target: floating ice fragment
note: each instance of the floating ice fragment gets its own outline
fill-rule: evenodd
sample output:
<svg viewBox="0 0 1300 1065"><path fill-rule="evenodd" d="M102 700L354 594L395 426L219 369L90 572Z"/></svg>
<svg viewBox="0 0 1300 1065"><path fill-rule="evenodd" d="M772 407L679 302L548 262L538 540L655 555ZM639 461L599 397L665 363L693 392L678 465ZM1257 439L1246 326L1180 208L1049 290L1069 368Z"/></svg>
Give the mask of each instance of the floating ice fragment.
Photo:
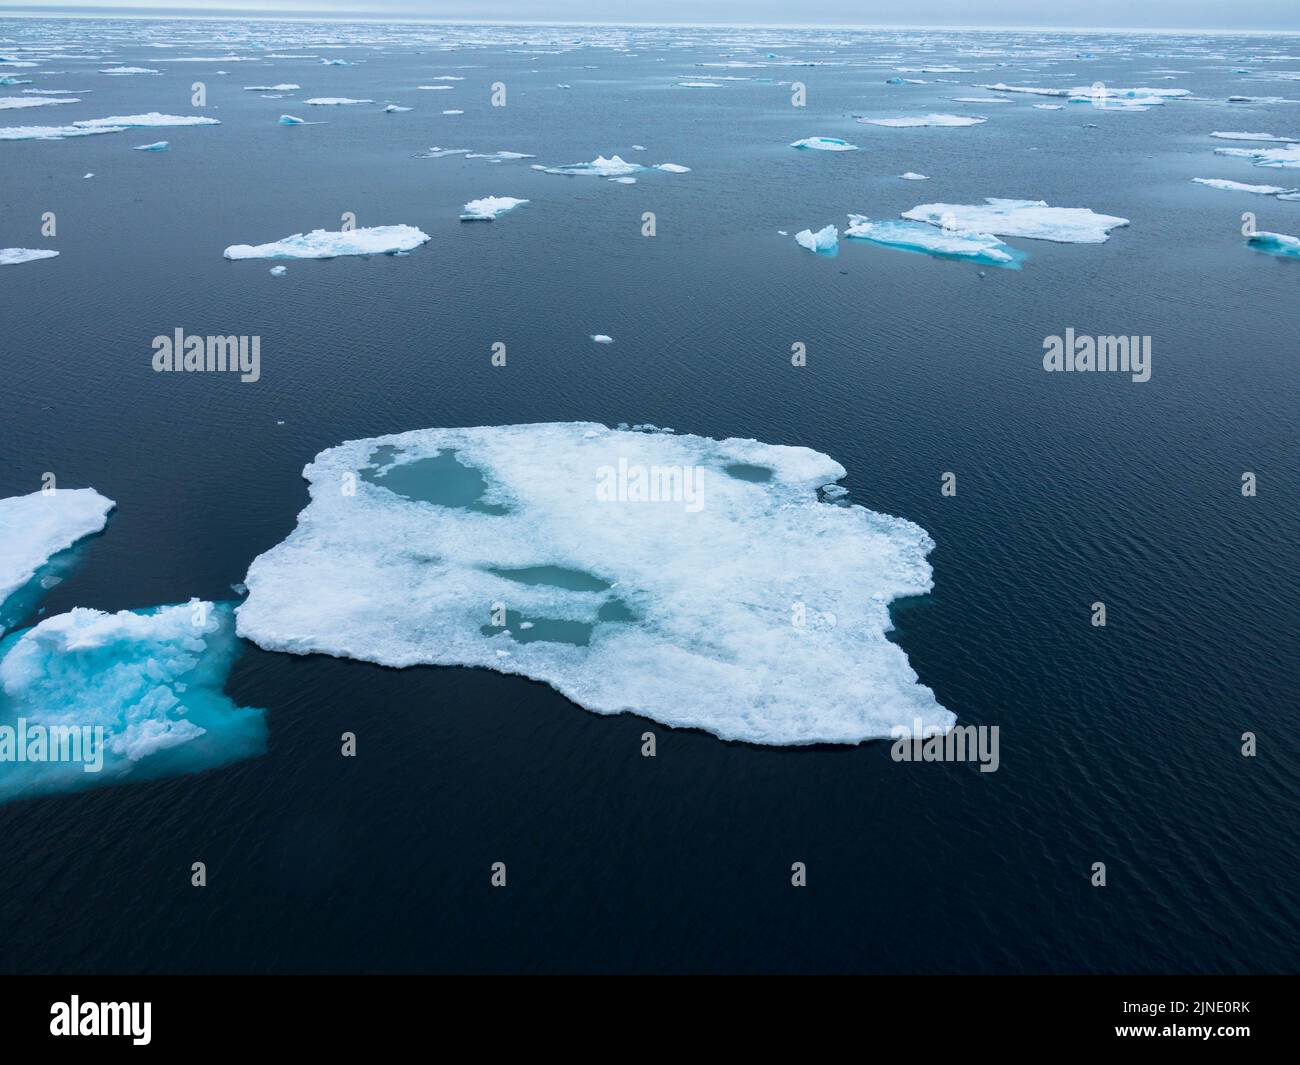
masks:
<svg viewBox="0 0 1300 1065"><path fill-rule="evenodd" d="M1295 258L1300 259L1300 237L1271 232L1260 231L1250 236L1247 243L1257 250L1283 258Z"/></svg>
<svg viewBox="0 0 1300 1065"><path fill-rule="evenodd" d="M923 204L903 213L902 217L924 222L950 230L971 231L1071 243L1101 243L1107 241L1109 229L1129 225L1126 218L1095 213L1091 209L1050 207L1043 201L996 198L986 198L984 205L964 205L940 203Z"/></svg>
<svg viewBox="0 0 1300 1065"><path fill-rule="evenodd" d="M29 96L21 96L19 97L0 97L0 110L32 108L42 106L78 103L81 101L74 97Z"/></svg>
<svg viewBox="0 0 1300 1065"><path fill-rule="evenodd" d="M594 334L589 336L592 341L601 344L609 344L613 343L613 338L604 334Z"/></svg>
<svg viewBox="0 0 1300 1065"><path fill-rule="evenodd" d="M464 205L464 210L460 217L461 221L492 221L504 213L529 202L528 200L510 197L497 197L493 196L472 200Z"/></svg>
<svg viewBox="0 0 1300 1065"><path fill-rule="evenodd" d="M654 164L653 168L664 172L673 173L689 173L691 168L677 164L671 163Z"/></svg>
<svg viewBox="0 0 1300 1065"><path fill-rule="evenodd" d="M642 165L627 162L616 154L609 159L598 155L591 163L581 163L542 168L546 173L573 176L600 176L607 177L628 175L647 169Z"/></svg>
<svg viewBox="0 0 1300 1065"><path fill-rule="evenodd" d="M403 106L399 106L391 103L384 108L384 113L401 113L413 110L411 107Z"/></svg>
<svg viewBox="0 0 1300 1065"><path fill-rule="evenodd" d="M900 175L900 178L907 180L930 180L927 175L909 171Z"/></svg>
<svg viewBox="0 0 1300 1065"><path fill-rule="evenodd" d="M116 76L147 75L158 75L162 72L155 69L140 67L120 66L114 68L102 69L98 72L105 75Z"/></svg>
<svg viewBox="0 0 1300 1065"><path fill-rule="evenodd" d="M986 122L986 118L975 116L960 116L947 114L933 113L922 116L907 116L892 118L857 118L858 123L895 128L930 127L968 127Z"/></svg>
<svg viewBox="0 0 1300 1065"><path fill-rule="evenodd" d="M0 265L14 265L58 256L58 251L42 249L8 248L0 248Z"/></svg>
<svg viewBox="0 0 1300 1065"><path fill-rule="evenodd" d="M485 667L541 680L594 713L640 713L669 726L699 728L722 738L765 744L856 743L900 730L946 731L955 719L918 680L899 644L888 639L890 601L930 591L932 541L923 529L898 517L820 501L818 488L845 478L844 467L813 450L747 440L611 430L589 422L420 431L347 443L320 453L304 472L312 498L289 537L254 561L245 580L250 596L237 610L238 633L270 651L354 657L398 668L423 664ZM483 603L506 602L504 625L490 625ZM808 625L791 626L791 601L806 607ZM338 492L345 475L357 474L354 497Z"/></svg>
<svg viewBox="0 0 1300 1065"><path fill-rule="evenodd" d="M1231 140L1252 141L1293 142L1300 141L1300 137L1281 137L1266 133L1234 132L1215 131L1209 135L1214 138Z"/></svg>
<svg viewBox="0 0 1300 1065"><path fill-rule="evenodd" d="M1020 256L997 237L988 233L966 232L950 232L916 221L886 220L874 221L862 215L849 215L849 227L845 231L846 238L866 240L883 246L945 258L963 259L1003 267L1019 268Z"/></svg>
<svg viewBox="0 0 1300 1065"><path fill-rule="evenodd" d="M1255 160L1255 165L1267 168L1300 169L1300 142L1279 148L1240 149L1232 148L1223 148L1215 149L1215 154L1226 156L1249 158Z"/></svg>
<svg viewBox="0 0 1300 1065"><path fill-rule="evenodd" d="M319 229L306 234L297 234L279 241L255 246L235 245L226 248L223 255L228 259L237 260L257 258L290 258L317 259L348 255L386 254L413 250L431 238L416 227L400 224L396 225L357 228L349 231L328 231Z"/></svg>
<svg viewBox="0 0 1300 1065"><path fill-rule="evenodd" d="M818 136L792 141L790 147L803 150L812 150L840 152L859 150L857 146L839 138Z"/></svg>
<svg viewBox="0 0 1300 1065"><path fill-rule="evenodd" d="M291 126L314 123L308 123L299 117L283 114L278 118L278 124L286 126Z"/></svg>
<svg viewBox="0 0 1300 1065"><path fill-rule="evenodd" d="M103 529L115 502L90 488L76 489L61 488L49 493L38 491L25 495L0 499L0 605L35 576L38 570L57 553L66 549L82 538ZM0 264L54 256L57 252L33 252L22 249L1 249ZM28 258L9 259L11 252L24 252Z"/></svg>
<svg viewBox="0 0 1300 1065"><path fill-rule="evenodd" d="M838 246L838 229L833 225L828 225L815 233L809 229L799 231L794 238L796 243L808 250L821 254L834 255Z"/></svg>
<svg viewBox="0 0 1300 1065"><path fill-rule="evenodd" d="M341 106L367 104L375 102L369 99L358 99L335 97L320 97L305 100L304 103L308 105L321 106Z"/></svg>
<svg viewBox="0 0 1300 1065"><path fill-rule="evenodd" d="M93 128L86 128L75 126L28 126L0 128L0 141L13 140L52 140L91 135L121 132L126 128L121 126Z"/></svg>
<svg viewBox="0 0 1300 1065"><path fill-rule="evenodd" d="M159 141L144 145L135 146L133 150L153 152L161 152L169 150L169 142L165 141Z"/></svg>
<svg viewBox="0 0 1300 1065"><path fill-rule="evenodd" d="M283 83L269 86L245 86L243 90L248 91L277 92L286 92L301 89L300 85L292 83Z"/></svg>
<svg viewBox="0 0 1300 1065"><path fill-rule="evenodd" d="M1265 195L1274 195L1296 191L1290 188L1277 186L1249 184L1225 179L1193 178L1193 182L1213 188L1228 191L1244 192Z"/></svg>
<svg viewBox="0 0 1300 1065"><path fill-rule="evenodd" d="M464 114L464 111L459 109L448 109L441 112L444 115L460 115Z"/></svg>
<svg viewBox="0 0 1300 1065"><path fill-rule="evenodd" d="M150 113L77 121L72 124L78 128L92 129L105 127L122 128L171 127L210 125L220 124L219 120L209 117L191 115L187 116L169 115L151 111Z"/></svg>
<svg viewBox="0 0 1300 1065"><path fill-rule="evenodd" d="M282 265L277 265L270 268L269 273L273 276L277 277L284 276L287 272L287 268Z"/></svg>

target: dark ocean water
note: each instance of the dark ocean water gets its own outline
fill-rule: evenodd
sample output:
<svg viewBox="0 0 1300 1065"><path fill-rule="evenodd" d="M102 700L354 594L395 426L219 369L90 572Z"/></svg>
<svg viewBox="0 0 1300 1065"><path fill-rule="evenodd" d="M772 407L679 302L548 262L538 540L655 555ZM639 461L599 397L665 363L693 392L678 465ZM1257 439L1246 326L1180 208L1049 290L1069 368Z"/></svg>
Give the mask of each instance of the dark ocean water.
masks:
<svg viewBox="0 0 1300 1065"><path fill-rule="evenodd" d="M1265 75L1300 69L1297 39L683 30L465 29L20 21L0 22L0 51L48 41L84 58L42 61L34 87L92 89L76 104L4 112L4 125L49 124L154 110L188 115L191 82L205 81L215 126L0 144L0 246L57 247L57 260L1 268L0 496L35 491L45 470L118 501L108 527L41 607L118 609L231 595L253 558L286 537L307 500L302 466L335 442L416 428L561 420L623 421L817 448L845 465L854 502L917 522L934 536L934 594L896 607L896 635L923 683L964 723L1001 726L1001 768L892 762L887 742L826 749L766 749L584 711L543 685L484 671L380 666L246 649L226 685L236 703L267 708L266 756L195 775L0 806L0 971L539 971L1294 972L1300 961L1296 500L1300 265L1247 249L1240 214L1255 210L1260 228L1300 234L1300 203L1196 187L1192 176L1286 185L1288 173L1213 155L1212 129L1300 134L1300 103L1228 105L1231 93L1300 98L1300 84ZM810 255L778 233L986 196L1037 198L1130 218L1102 246L1007 239L1029 257L1017 273L845 242L834 260ZM226 262L221 249L337 225L347 210L363 225L411 223L433 238L411 256L295 263L277 280L262 262ZM1197 97L1136 114L951 102L992 81L1068 87L1096 82L1191 89ZM150 338L175 330L261 335L262 380L152 372ZM1072 326L1080 333L1151 335L1153 379L1042 372L1042 339ZM612 155L691 166L690 174L647 173L633 186L529 170ZM936 111L989 116L971 129L882 129L852 119ZM462 225L461 204L487 194L532 201L492 225ZM255 54L263 50L356 60L165 63L169 57ZM534 153L521 163L416 156L431 146ZM863 152L793 152L789 141L815 135L847 137ZM416 110L305 107L309 96L363 97ZM895 68L951 64L973 73L911 74L928 84L889 86ZM697 67L773 54L816 66ZM162 76L111 78L95 72L113 64L153 66ZM301 83L293 99L265 99L242 85ZM706 90L675 85L712 75L750 78ZM443 73L463 77L450 92L415 91ZM358 733L359 758L338 757L342 731ZM57 240L39 238L41 212L57 212ZM790 79L808 84L808 107L790 107ZM491 862L508 863L509 887L489 887ZM659 733L658 758L639 756L645 729ZM791 862L807 862L809 887L790 887ZM190 863L202 860L210 886L190 888ZM1092 601L1107 602L1107 628L1089 625ZM807 343L809 366L789 366L792 342ZM958 473L957 497L940 496L942 472ZM489 365L493 342L508 344L508 367ZM489 106L494 81L508 85L508 107ZM1258 735L1259 756L1241 757L1242 732ZM1257 498L1238 491L1245 470L1259 475ZM658 236L641 237L642 212L656 212ZM327 124L280 128L282 112ZM1089 885L1096 861L1107 863L1108 886ZM170 153L130 150L164 138Z"/></svg>

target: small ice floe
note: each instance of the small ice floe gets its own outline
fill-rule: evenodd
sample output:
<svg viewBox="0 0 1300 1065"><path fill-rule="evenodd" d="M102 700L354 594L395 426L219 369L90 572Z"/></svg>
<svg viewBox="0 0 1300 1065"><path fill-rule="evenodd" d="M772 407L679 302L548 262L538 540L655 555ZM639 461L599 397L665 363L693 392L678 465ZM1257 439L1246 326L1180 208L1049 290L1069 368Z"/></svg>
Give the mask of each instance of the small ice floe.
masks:
<svg viewBox="0 0 1300 1065"><path fill-rule="evenodd" d="M599 155L593 162L571 164L541 168L545 173L572 176L590 176L611 177L628 175L647 169L642 165L627 162L616 154L608 159Z"/></svg>
<svg viewBox="0 0 1300 1065"><path fill-rule="evenodd" d="M900 178L906 180L930 180L927 175L909 171L899 175Z"/></svg>
<svg viewBox="0 0 1300 1065"><path fill-rule="evenodd" d="M300 89L300 85L292 83L280 83L282 84L258 86L245 86L243 91L276 92L287 92Z"/></svg>
<svg viewBox="0 0 1300 1065"><path fill-rule="evenodd" d="M846 238L869 241L882 246L944 258L961 259L1002 267L1019 268L1020 255L991 233L946 231L921 222L894 219L875 221L863 215L849 215L849 225L845 231Z"/></svg>
<svg viewBox="0 0 1300 1065"><path fill-rule="evenodd" d="M432 78L431 80L436 81L452 82L465 80L464 76L440 75Z"/></svg>
<svg viewBox="0 0 1300 1065"><path fill-rule="evenodd" d="M632 149L636 151L643 151L647 150L645 146L637 144L633 144Z"/></svg>
<svg viewBox="0 0 1300 1065"><path fill-rule="evenodd" d="M419 90L433 91L444 90L449 90L454 87L450 85L419 85L415 88Z"/></svg>
<svg viewBox="0 0 1300 1065"><path fill-rule="evenodd" d="M1107 241L1109 229L1129 225L1129 219L1096 213L1090 209L1050 207L1047 202L989 197L982 206L939 203L923 204L902 213L903 218L924 222L952 231L989 233L1066 243L1101 243Z"/></svg>
<svg viewBox="0 0 1300 1065"><path fill-rule="evenodd" d="M18 97L0 97L0 110L21 109L53 105L79 103L80 99L73 97L22 96Z"/></svg>
<svg viewBox="0 0 1300 1065"><path fill-rule="evenodd" d="M503 214L529 202L529 200L511 197L497 197L493 196L472 200L465 204L463 212L460 216L460 221L491 221Z"/></svg>
<svg viewBox="0 0 1300 1065"><path fill-rule="evenodd" d="M40 249L10 248L0 248L0 265L14 265L37 260L51 258L58 255L59 251Z"/></svg>
<svg viewBox="0 0 1300 1065"><path fill-rule="evenodd" d="M83 175L83 179L88 179L94 177L94 172L89 172Z"/></svg>
<svg viewBox="0 0 1300 1065"><path fill-rule="evenodd" d="M790 143L790 147L802 150L812 150L836 152L842 152L859 150L858 146L839 138L820 136L805 138Z"/></svg>
<svg viewBox="0 0 1300 1065"><path fill-rule="evenodd" d="M611 182L628 185L633 184L637 184L637 179L634 177L622 176L608 178L607 180Z"/></svg>
<svg viewBox="0 0 1300 1065"><path fill-rule="evenodd" d="M283 114L278 118L278 124L285 126L294 126L306 124L317 124L315 123L309 123L299 117Z"/></svg>
<svg viewBox="0 0 1300 1065"><path fill-rule="evenodd" d="M284 276L287 272L287 267L281 265L277 265L270 268L269 272L272 276L277 277Z"/></svg>
<svg viewBox="0 0 1300 1065"><path fill-rule="evenodd" d="M430 236L409 224L359 228L348 231L315 230L307 234L296 234L282 240L256 246L234 245L226 248L223 254L227 259L282 258L318 259L349 255L389 254L413 250L429 240Z"/></svg>
<svg viewBox="0 0 1300 1065"><path fill-rule="evenodd" d="M0 499L0 597L0 604L34 578L39 570L57 554L72 546L77 540L103 530L115 502L90 488L69 489L60 487L56 492L46 493L41 491ZM45 258L58 253L23 249L0 249L0 264L29 261L34 258ZM25 258L10 258L12 253L20 253Z"/></svg>
<svg viewBox="0 0 1300 1065"><path fill-rule="evenodd" d="M828 225L822 229L816 232L806 229L797 233L794 238L795 242L800 246L815 253L826 255L834 255L838 248L838 229L833 225Z"/></svg>
<svg viewBox="0 0 1300 1065"><path fill-rule="evenodd" d="M183 116L163 114L156 112L142 114L102 118L73 122L74 126L87 129L112 127L117 128L180 127L187 126L214 125L220 124L218 119L193 115Z"/></svg>
<svg viewBox="0 0 1300 1065"><path fill-rule="evenodd" d="M159 141L144 145L135 146L133 150L151 152L160 152L169 151L170 146L168 141Z"/></svg>
<svg viewBox="0 0 1300 1065"><path fill-rule="evenodd" d="M156 75L161 74L161 71L149 68L128 66L121 66L99 70L99 73L112 76Z"/></svg>
<svg viewBox="0 0 1300 1065"><path fill-rule="evenodd" d="M973 104L1009 104L1011 101L1004 97L958 97L951 100L955 102Z"/></svg>
<svg viewBox="0 0 1300 1065"><path fill-rule="evenodd" d="M1300 237L1270 232L1261 231L1249 236L1248 243L1251 247L1263 252L1280 257L1300 259Z"/></svg>
<svg viewBox="0 0 1300 1065"><path fill-rule="evenodd" d="M1220 190L1241 192L1265 195L1276 195L1294 192L1293 188L1268 185L1249 184L1225 179L1199 178L1192 178L1192 182Z"/></svg>
<svg viewBox="0 0 1300 1065"><path fill-rule="evenodd" d="M1254 159L1254 165L1267 168L1295 169L1300 168L1300 142L1277 148L1243 149L1229 148L1215 149L1215 154L1226 156Z"/></svg>
<svg viewBox="0 0 1300 1065"><path fill-rule="evenodd" d="M600 344L613 344L613 337L603 334L594 334L589 337L594 342Z"/></svg>
<svg viewBox="0 0 1300 1065"><path fill-rule="evenodd" d="M448 109L441 112L444 115L460 115L464 114L464 111L459 109Z"/></svg>
<svg viewBox="0 0 1300 1065"><path fill-rule="evenodd" d="M680 87L697 88L717 88L721 87L720 83L709 81L680 81L676 84Z"/></svg>
<svg viewBox="0 0 1300 1065"><path fill-rule="evenodd" d="M1037 95L1059 97L1068 97L1073 90L1038 87L1018 86L1001 83L980 85L977 87L988 90L1005 93Z"/></svg>
<svg viewBox="0 0 1300 1065"><path fill-rule="evenodd" d="M0 77L0 86L7 87L32 83L32 79L24 79L12 77ZM32 90L23 90L27 92Z"/></svg>
<svg viewBox="0 0 1300 1065"><path fill-rule="evenodd" d="M413 110L411 107L389 104L383 109L385 113L403 113Z"/></svg>
<svg viewBox="0 0 1300 1065"><path fill-rule="evenodd" d="M341 106L370 104L376 102L370 99L357 99L337 97L319 97L305 100L304 103L308 105L319 106Z"/></svg>
<svg viewBox="0 0 1300 1065"><path fill-rule="evenodd" d="M456 155L464 155L468 156L472 150L464 148L457 148L447 149L435 146L418 155L419 158L439 158Z"/></svg>
<svg viewBox="0 0 1300 1065"><path fill-rule="evenodd" d="M686 173L690 172L690 168L678 164L670 163L662 163L658 164L654 164L653 168L664 172L673 173Z"/></svg>
<svg viewBox="0 0 1300 1065"><path fill-rule="evenodd" d="M349 66L354 64L352 62L337 58L332 59L322 58L318 61L323 65L338 66Z"/></svg>
<svg viewBox="0 0 1300 1065"><path fill-rule="evenodd" d="M986 122L986 118L975 116L961 116L937 113L920 116L906 116L891 118L857 118L858 123L894 128L943 127L968 127Z"/></svg>
<svg viewBox="0 0 1300 1065"><path fill-rule="evenodd" d="M1277 142L1291 143L1300 141L1300 137L1281 137L1267 133L1235 132L1215 131L1210 134L1210 137L1227 140Z"/></svg>
<svg viewBox="0 0 1300 1065"><path fill-rule="evenodd" d="M86 128L75 126L28 126L0 128L0 141L17 140L52 140L91 135L121 132L126 128L122 126Z"/></svg>
<svg viewBox="0 0 1300 1065"><path fill-rule="evenodd" d="M468 152L464 154L467 159L485 159L493 163L499 163L505 161L513 161L536 157L530 154L503 150L489 153L479 152ZM453 151L444 154L455 154Z"/></svg>
<svg viewBox="0 0 1300 1065"><path fill-rule="evenodd" d="M1036 103L1031 106L1035 109L1054 111L1063 109L1064 105L1041 103Z"/></svg>
<svg viewBox="0 0 1300 1065"><path fill-rule="evenodd" d="M557 88L566 90L571 89L571 85L563 83L557 83Z"/></svg>

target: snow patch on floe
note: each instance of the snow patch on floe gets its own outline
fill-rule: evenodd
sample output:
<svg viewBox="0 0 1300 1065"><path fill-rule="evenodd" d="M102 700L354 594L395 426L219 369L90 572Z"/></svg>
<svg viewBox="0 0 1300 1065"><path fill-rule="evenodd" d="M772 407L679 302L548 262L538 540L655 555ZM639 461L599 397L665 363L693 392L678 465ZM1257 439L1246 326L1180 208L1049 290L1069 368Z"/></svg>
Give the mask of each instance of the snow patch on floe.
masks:
<svg viewBox="0 0 1300 1065"><path fill-rule="evenodd" d="M491 196L470 201L465 204L463 212L460 216L462 221L491 221L503 214L529 202L527 199L508 197Z"/></svg>
<svg viewBox="0 0 1300 1065"><path fill-rule="evenodd" d="M412 226L400 224L396 225L358 228L346 231L329 231L318 229L306 234L296 234L282 240L256 246L234 245L226 248L223 254L227 259L284 258L317 259L351 255L388 254L413 250L430 239L429 235Z"/></svg>
<svg viewBox="0 0 1300 1065"><path fill-rule="evenodd" d="M858 123L893 128L938 127L968 127L986 122L986 118L975 116L961 116L938 113L933 113L922 116L907 116L892 118L857 118Z"/></svg>
<svg viewBox="0 0 1300 1065"><path fill-rule="evenodd" d="M990 198L982 205L935 203L919 205L903 213L902 217L953 230L1022 237L1066 243L1101 243L1107 240L1110 229L1129 225L1129 219L1095 213L1091 209L1050 207L1045 201Z"/></svg>

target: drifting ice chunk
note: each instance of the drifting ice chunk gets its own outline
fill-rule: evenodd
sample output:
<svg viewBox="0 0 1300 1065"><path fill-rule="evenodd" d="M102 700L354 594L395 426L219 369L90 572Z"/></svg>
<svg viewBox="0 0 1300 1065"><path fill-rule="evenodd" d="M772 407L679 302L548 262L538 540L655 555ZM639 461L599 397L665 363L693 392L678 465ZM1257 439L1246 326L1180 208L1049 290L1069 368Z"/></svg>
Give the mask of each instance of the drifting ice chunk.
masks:
<svg viewBox="0 0 1300 1065"><path fill-rule="evenodd" d="M686 173L690 172L690 168L678 164L670 163L662 163L658 164L654 164L653 168L664 172L673 173Z"/></svg>
<svg viewBox="0 0 1300 1065"><path fill-rule="evenodd" d="M878 126L900 128L923 127L966 127L986 122L986 118L974 116L961 116L934 113L922 116L908 116L882 119L866 118L859 118L857 122Z"/></svg>
<svg viewBox="0 0 1300 1065"><path fill-rule="evenodd" d="M153 152L169 151L169 142L165 141L160 141L145 145L135 146L134 150Z"/></svg>
<svg viewBox="0 0 1300 1065"><path fill-rule="evenodd" d="M50 126L0 127L0 141L11 140L52 140L91 135L122 132L126 127L120 126L85 128L76 125L54 127Z"/></svg>
<svg viewBox="0 0 1300 1065"><path fill-rule="evenodd" d="M542 168L545 173L574 176L597 176L608 177L629 175L646 169L643 165L625 162L621 157L616 154L609 159L598 155L593 162L573 164Z"/></svg>
<svg viewBox="0 0 1300 1065"><path fill-rule="evenodd" d="M468 202L464 206L464 211L460 216L461 221L492 221L500 215L529 202L528 200L510 197L485 197Z"/></svg>
<svg viewBox="0 0 1300 1065"><path fill-rule="evenodd" d="M1220 148L1215 150L1215 154L1226 156L1250 158L1255 160L1255 165L1262 167L1292 169L1300 168L1300 142L1279 148L1244 149Z"/></svg>
<svg viewBox="0 0 1300 1065"><path fill-rule="evenodd" d="M844 478L844 467L811 449L743 440L611 430L594 422L423 430L344 444L321 453L304 471L312 497L290 537L254 561L245 580L250 594L237 611L238 633L271 651L353 657L394 667L428 664L482 667L541 680L598 714L637 712L670 726L698 728L723 738L765 744L853 743L902 731L945 732L955 720L918 681L901 647L887 639L890 601L931 590L930 539L923 529L898 517L819 501L818 488ZM354 497L338 492L346 475L358 473ZM798 604L803 624L791 625L791 603ZM505 603L504 618L489 615L492 603Z"/></svg>
<svg viewBox="0 0 1300 1065"><path fill-rule="evenodd" d="M838 246L838 229L833 225L829 225L814 233L808 228L797 233L794 238L797 244L811 251L821 254L834 254Z"/></svg>
<svg viewBox="0 0 1300 1065"><path fill-rule="evenodd" d="M78 540L102 529L115 503L91 488L78 489L59 489L50 494L39 491L26 495L0 499L0 606L12 594L33 579L37 571L55 554L66 549ZM7 253L18 249L0 250L0 263L8 262ZM42 257L58 253L40 253L31 257Z"/></svg>
<svg viewBox="0 0 1300 1065"><path fill-rule="evenodd" d="M282 84L263 86L248 86L244 87L244 91L283 92L301 89L301 85L290 83L282 83Z"/></svg>
<svg viewBox="0 0 1300 1065"><path fill-rule="evenodd" d="M902 217L962 231L973 231L1067 243L1101 243L1107 241L1109 229L1129 225L1128 219L1096 213L1089 209L1049 207L1045 201L987 198L984 205L962 205L941 203L923 204L903 213Z"/></svg>
<svg viewBox="0 0 1300 1065"><path fill-rule="evenodd" d="M849 215L850 223L844 234L848 238L861 239L889 247L932 255L938 257L964 259L997 266L1019 268L1019 259L1017 253L994 235L986 233L960 232L948 232L920 222L893 220L874 221L862 215Z"/></svg>
<svg viewBox="0 0 1300 1065"><path fill-rule="evenodd" d="M1003 83L981 85L977 87L993 91L1014 94L1023 94L1062 97L1070 96L1071 90L1036 87L1014 86Z"/></svg>
<svg viewBox="0 0 1300 1065"><path fill-rule="evenodd" d="M309 105L322 106L340 106L366 104L375 102L369 99L334 98L328 97L307 99L304 102Z"/></svg>
<svg viewBox="0 0 1300 1065"><path fill-rule="evenodd" d="M200 116L182 116L161 114L157 112L126 116L112 116L107 118L78 121L73 123L75 127L90 129L108 127L119 128L176 127L220 124L218 119Z"/></svg>
<svg viewBox="0 0 1300 1065"><path fill-rule="evenodd" d="M1192 178L1193 182L1220 190L1244 192L1265 195L1274 195L1295 191L1289 188L1277 186L1249 184L1223 179Z"/></svg>
<svg viewBox="0 0 1300 1065"><path fill-rule="evenodd" d="M269 273L273 276L277 277L284 276L287 272L287 268L281 264L270 268Z"/></svg>
<svg viewBox="0 0 1300 1065"><path fill-rule="evenodd" d="M124 66L99 70L101 74L116 76L145 75L160 75L161 71L149 68Z"/></svg>
<svg viewBox="0 0 1300 1065"><path fill-rule="evenodd" d="M442 151L432 148L430 152L436 152L440 155L449 154L465 154L466 159L485 159L494 163L531 158L535 157L530 154L503 150L489 153L460 150Z"/></svg>
<svg viewBox="0 0 1300 1065"><path fill-rule="evenodd" d="M28 108L51 105L78 103L79 99L71 97L25 96L21 97L0 97L0 110Z"/></svg>
<svg viewBox="0 0 1300 1065"><path fill-rule="evenodd" d="M431 238L416 227L402 224L396 225L358 228L350 231L328 231L319 229L307 234L296 234L282 240L256 246L238 245L227 247L223 253L227 259L237 260L259 258L293 258L316 259L350 255L368 255L411 251Z"/></svg>
<svg viewBox="0 0 1300 1065"><path fill-rule="evenodd" d="M852 144L843 139L823 136L816 136L791 142L790 146L797 149L839 152L859 150L858 146Z"/></svg>
<svg viewBox="0 0 1300 1065"><path fill-rule="evenodd" d="M413 110L411 107L401 106L390 104L384 108L385 113L401 113Z"/></svg>
<svg viewBox="0 0 1300 1065"><path fill-rule="evenodd" d="M604 334L595 334L590 336L590 338L593 342L601 344L613 344L613 338Z"/></svg>
<svg viewBox="0 0 1300 1065"><path fill-rule="evenodd" d="M306 124L315 124L313 123L308 123L304 120L298 117L285 114L280 116L277 124L288 126L292 126Z"/></svg>
<svg viewBox="0 0 1300 1065"><path fill-rule="evenodd" d="M32 261L54 257L58 255L58 251L42 249L8 248L0 248L0 265L14 265Z"/></svg>
<svg viewBox="0 0 1300 1065"><path fill-rule="evenodd" d="M926 175L910 171L902 174L900 178L907 180L927 180L930 178Z"/></svg>
<svg viewBox="0 0 1300 1065"><path fill-rule="evenodd" d="M1253 141L1297 142L1300 138L1281 137L1266 133L1234 132L1215 131L1209 135L1214 138L1230 140Z"/></svg>
<svg viewBox="0 0 1300 1065"><path fill-rule="evenodd" d="M1285 258L1300 258L1300 237L1270 232L1261 231L1251 236L1248 241L1250 246L1263 252Z"/></svg>
<svg viewBox="0 0 1300 1065"><path fill-rule="evenodd" d="M79 607L0 641L0 801L97 785L199 771L265 751L266 731L262 710L236 707L220 690L239 649L229 607L194 600L189 604L111 614ZM16 761L19 749L25 753L25 761Z"/></svg>

